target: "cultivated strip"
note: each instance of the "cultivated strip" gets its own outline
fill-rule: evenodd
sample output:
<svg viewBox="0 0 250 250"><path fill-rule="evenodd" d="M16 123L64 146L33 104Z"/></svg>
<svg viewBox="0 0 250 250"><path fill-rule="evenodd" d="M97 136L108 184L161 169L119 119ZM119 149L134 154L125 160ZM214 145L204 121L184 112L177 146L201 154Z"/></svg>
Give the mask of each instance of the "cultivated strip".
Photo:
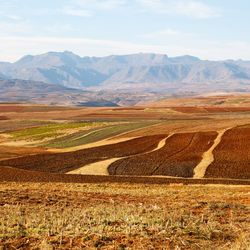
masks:
<svg viewBox="0 0 250 250"><path fill-rule="evenodd" d="M78 169L71 171L67 172L67 174L75 174L94 175L109 175L108 171L108 167L114 162L121 159L128 158L135 156L141 155L153 152L160 149L165 146L166 140L173 134L170 134L165 138L160 141L157 146L157 147L150 151L134 155L130 156L115 158L108 159L101 161L100 161L86 165Z"/></svg>
<svg viewBox="0 0 250 250"><path fill-rule="evenodd" d="M86 144L77 146L60 149L58 148L49 148L48 151L51 152L70 152L78 150L96 147L101 146L109 145L122 142L129 141L129 140L141 137L142 136L130 137L120 137L133 132L146 128L155 126L161 124L159 123L151 125L148 126L135 129L128 131L122 133L99 141ZM91 134L98 132L98 131L106 129L108 127L104 127L104 128L90 132L91 133L87 134L84 136L82 137L85 137Z"/></svg>
<svg viewBox="0 0 250 250"><path fill-rule="evenodd" d="M213 151L221 141L222 137L227 130L231 129L232 128L228 128L221 130L217 131L218 133L218 134L213 144L207 151L203 153L201 162L194 168L194 174L193 178L197 179L204 178L205 173L207 168L214 160Z"/></svg>

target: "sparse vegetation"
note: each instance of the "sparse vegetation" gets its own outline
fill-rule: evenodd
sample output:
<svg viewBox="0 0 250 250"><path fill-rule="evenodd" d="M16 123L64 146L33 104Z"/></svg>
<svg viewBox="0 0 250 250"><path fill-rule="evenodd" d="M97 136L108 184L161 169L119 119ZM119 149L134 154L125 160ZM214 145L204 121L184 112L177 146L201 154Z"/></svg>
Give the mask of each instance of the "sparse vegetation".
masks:
<svg viewBox="0 0 250 250"><path fill-rule="evenodd" d="M82 122L78 123L74 122L76 123L68 123L56 124L41 126L33 128L29 128L15 131L8 133L12 135L14 140L40 141L46 139L55 138L59 137L62 141L70 142L67 140L71 137L61 138L62 136L68 133L73 134L72 136L78 135L71 131L84 130L86 131L79 131L75 133L79 133L78 134L82 132L83 134L86 133L90 132L90 128L97 128L114 125L115 124L117 125L121 123L119 122ZM52 140L51 145L55 142L58 142Z"/></svg>
<svg viewBox="0 0 250 250"><path fill-rule="evenodd" d="M246 205L249 200L247 195L249 187L193 186L174 186L103 183L104 184L41 184L37 183L31 184L27 183L23 184L6 183L0 185L1 196L0 201L0 246L8 248L12 247L41 248L45 245L49 248L64 248L85 247L89 248L146 249L164 248L169 249L196 249L200 248L211 249L247 249L249 243L249 222L246 218L249 211Z"/></svg>

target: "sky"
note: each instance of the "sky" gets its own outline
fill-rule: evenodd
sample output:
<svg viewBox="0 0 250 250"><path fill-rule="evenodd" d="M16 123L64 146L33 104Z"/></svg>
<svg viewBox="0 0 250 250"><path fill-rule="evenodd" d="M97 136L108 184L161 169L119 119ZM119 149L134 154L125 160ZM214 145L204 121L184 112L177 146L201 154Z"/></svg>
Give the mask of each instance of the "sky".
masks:
<svg viewBox="0 0 250 250"><path fill-rule="evenodd" d="M237 59L250 60L250 0L244 0L111 0L0 0L0 61L14 62L26 55L35 55L45 53L49 51L70 51L81 56L101 56L140 53L157 53L166 54L171 57L183 55L189 55L196 56L202 59L213 60Z"/></svg>

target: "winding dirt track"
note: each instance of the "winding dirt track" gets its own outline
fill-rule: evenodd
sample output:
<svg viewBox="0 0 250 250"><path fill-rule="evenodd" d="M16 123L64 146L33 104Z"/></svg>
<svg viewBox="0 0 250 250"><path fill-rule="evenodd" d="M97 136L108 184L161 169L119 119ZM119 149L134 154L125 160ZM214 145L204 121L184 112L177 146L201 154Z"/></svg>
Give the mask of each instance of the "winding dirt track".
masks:
<svg viewBox="0 0 250 250"><path fill-rule="evenodd" d="M158 144L156 148L147 152L141 153L134 155L125 157L115 158L110 159L106 160L100 161L86 165L78 169L71 171L70 171L66 174L73 174L92 175L109 175L108 171L108 167L114 162L118 160L123 159L129 158L135 156L141 155L153 152L162 148L166 144L166 140L173 135L171 134L165 138L161 140Z"/></svg>
<svg viewBox="0 0 250 250"><path fill-rule="evenodd" d="M194 168L194 174L193 178L199 179L200 178L204 178L204 176L206 172L207 167L214 161L213 151L218 145L221 141L222 137L227 130L231 129L232 128L228 128L218 131L218 135L214 141L214 143L207 151L203 153L201 162Z"/></svg>

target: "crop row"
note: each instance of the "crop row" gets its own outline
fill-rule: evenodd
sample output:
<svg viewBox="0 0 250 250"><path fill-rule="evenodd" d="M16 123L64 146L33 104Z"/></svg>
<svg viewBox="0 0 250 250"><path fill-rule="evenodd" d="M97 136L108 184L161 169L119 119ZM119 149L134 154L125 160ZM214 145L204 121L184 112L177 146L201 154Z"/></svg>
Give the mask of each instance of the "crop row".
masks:
<svg viewBox="0 0 250 250"><path fill-rule="evenodd" d="M58 153L42 154L26 156L7 160L0 161L0 166L10 166L26 170L54 173L64 173L81 167L88 164L110 158L118 157L122 157L147 152L155 148L158 144L160 140L166 137L166 135L158 135L154 136L147 136L134 139L127 141L114 144L79 150L79 151Z"/></svg>
<svg viewBox="0 0 250 250"><path fill-rule="evenodd" d="M213 163L208 167L204 177L211 178L215 177L220 178L229 178L246 179L250 179L250 168L249 170L250 164L250 127L238 127L225 132L219 145L215 149L213 153L215 159Z"/></svg>
<svg viewBox="0 0 250 250"><path fill-rule="evenodd" d="M136 122L116 124L109 122L111 123L104 123L105 127L100 129L101 126L98 127L93 129L83 131L79 131L71 135L66 136L57 138L46 143L44 146L51 147L61 148L72 147L86 144L91 143L105 139L111 137L118 135L122 133L152 125L156 124L156 122L150 122L152 121L148 122Z"/></svg>
<svg viewBox="0 0 250 250"><path fill-rule="evenodd" d="M159 150L149 153L132 157L127 159L122 159L117 161L113 163L109 166L108 170L111 175L139 175L143 176L160 175L182 177L193 177L193 171L196 165L200 162L202 158L202 154L210 148L217 134L216 132L200 132L196 133L189 133L175 134L167 139L165 146Z"/></svg>

